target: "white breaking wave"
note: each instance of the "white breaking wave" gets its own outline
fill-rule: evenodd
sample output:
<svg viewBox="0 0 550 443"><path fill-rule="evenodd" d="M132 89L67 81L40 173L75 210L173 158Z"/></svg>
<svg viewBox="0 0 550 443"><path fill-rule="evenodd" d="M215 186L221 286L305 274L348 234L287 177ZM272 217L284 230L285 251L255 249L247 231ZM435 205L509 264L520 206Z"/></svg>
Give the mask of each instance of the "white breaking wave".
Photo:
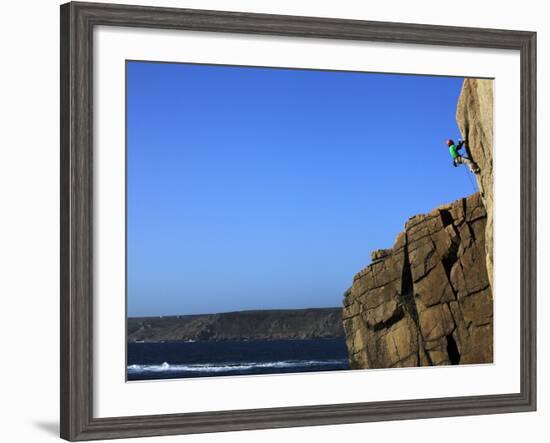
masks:
<svg viewBox="0 0 550 443"><path fill-rule="evenodd" d="M153 364L149 365L141 364L134 364L127 367L129 373L134 374L148 372L221 372L240 371L258 368L282 368L305 367L321 365L328 366L335 366L347 363L347 359L334 359L332 360L300 360L284 361L262 362L215 363L197 364L170 364L166 361L161 364Z"/></svg>

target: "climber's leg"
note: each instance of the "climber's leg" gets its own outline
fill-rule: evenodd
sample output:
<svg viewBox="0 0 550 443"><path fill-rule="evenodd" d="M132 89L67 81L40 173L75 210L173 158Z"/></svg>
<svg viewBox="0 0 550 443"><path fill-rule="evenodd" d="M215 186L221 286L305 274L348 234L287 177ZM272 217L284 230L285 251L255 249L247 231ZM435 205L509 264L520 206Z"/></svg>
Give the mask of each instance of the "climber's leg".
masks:
<svg viewBox="0 0 550 443"><path fill-rule="evenodd" d="M466 157L460 156L458 157L457 158L457 163L466 164L473 173L476 174L479 172L479 168L476 163Z"/></svg>

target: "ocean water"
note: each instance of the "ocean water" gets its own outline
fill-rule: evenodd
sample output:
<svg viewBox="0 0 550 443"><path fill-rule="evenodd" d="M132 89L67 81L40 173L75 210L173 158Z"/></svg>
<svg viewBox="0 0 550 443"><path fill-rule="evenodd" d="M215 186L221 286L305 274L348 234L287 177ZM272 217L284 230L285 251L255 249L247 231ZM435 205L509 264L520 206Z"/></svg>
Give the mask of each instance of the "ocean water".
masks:
<svg viewBox="0 0 550 443"><path fill-rule="evenodd" d="M166 379L215 376L264 374L327 371L349 369L347 349L343 338L336 339L245 341L136 343L128 343L127 354L127 380L135 380Z"/></svg>

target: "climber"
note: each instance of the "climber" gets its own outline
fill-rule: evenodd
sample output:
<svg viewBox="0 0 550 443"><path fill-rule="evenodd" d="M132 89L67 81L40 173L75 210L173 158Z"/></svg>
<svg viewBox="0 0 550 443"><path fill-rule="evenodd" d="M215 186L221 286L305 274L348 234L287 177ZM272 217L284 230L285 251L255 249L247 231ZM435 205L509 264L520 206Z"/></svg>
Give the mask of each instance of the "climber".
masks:
<svg viewBox="0 0 550 443"><path fill-rule="evenodd" d="M457 167L460 164L466 164L473 173L476 174L480 172L480 169L476 163L468 157L460 155L458 151L465 145L466 141L460 140L456 146L453 140L449 139L446 141L449 151L453 159L453 166Z"/></svg>

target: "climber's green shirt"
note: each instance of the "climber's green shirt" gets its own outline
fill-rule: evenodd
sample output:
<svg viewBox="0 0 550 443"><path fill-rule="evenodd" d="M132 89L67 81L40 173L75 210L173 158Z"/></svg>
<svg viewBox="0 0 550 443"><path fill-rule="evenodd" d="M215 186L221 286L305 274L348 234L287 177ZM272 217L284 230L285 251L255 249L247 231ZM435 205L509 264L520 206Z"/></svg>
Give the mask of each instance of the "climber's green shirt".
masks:
<svg viewBox="0 0 550 443"><path fill-rule="evenodd" d="M459 155L456 146L453 144L452 143L449 147L449 151L453 159L456 159Z"/></svg>

